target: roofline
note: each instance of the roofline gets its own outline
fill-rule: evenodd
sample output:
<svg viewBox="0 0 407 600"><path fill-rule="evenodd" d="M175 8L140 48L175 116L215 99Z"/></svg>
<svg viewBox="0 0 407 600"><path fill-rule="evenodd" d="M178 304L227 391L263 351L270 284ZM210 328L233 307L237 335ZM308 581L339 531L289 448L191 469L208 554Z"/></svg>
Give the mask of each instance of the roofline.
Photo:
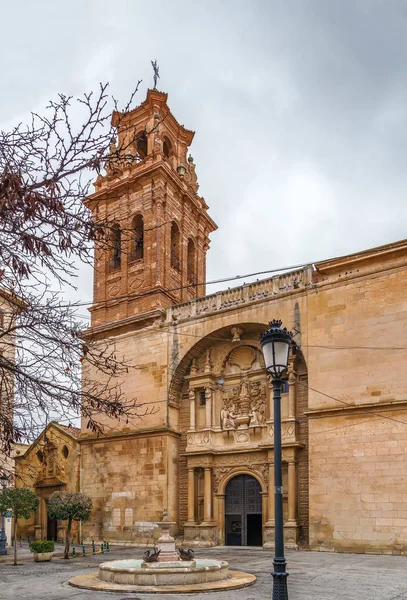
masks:
<svg viewBox="0 0 407 600"><path fill-rule="evenodd" d="M29 444L24 453L13 458L16 460L19 460L26 457L27 453L36 445L43 434L47 431L53 426L57 428L60 432L65 434L72 439L79 443L79 438L74 436L62 427L60 425L57 421L51 421L41 432L31 444Z"/></svg>
<svg viewBox="0 0 407 600"><path fill-rule="evenodd" d="M319 271L325 273L336 270L348 265L354 265L360 263L367 262L374 258L390 256L390 255L407 253L407 238L399 241L394 242L349 254L313 263L315 268Z"/></svg>

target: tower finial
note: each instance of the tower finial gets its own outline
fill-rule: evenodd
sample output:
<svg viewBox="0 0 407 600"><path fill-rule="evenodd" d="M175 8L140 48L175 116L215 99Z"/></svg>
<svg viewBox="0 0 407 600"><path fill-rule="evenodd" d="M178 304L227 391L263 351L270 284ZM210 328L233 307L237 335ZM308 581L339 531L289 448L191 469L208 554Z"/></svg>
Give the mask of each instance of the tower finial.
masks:
<svg viewBox="0 0 407 600"><path fill-rule="evenodd" d="M152 89L156 90L157 88L157 81L160 77L159 72L159 67L157 61L158 60L150 61L153 68L154 73L153 77L154 83L154 88Z"/></svg>

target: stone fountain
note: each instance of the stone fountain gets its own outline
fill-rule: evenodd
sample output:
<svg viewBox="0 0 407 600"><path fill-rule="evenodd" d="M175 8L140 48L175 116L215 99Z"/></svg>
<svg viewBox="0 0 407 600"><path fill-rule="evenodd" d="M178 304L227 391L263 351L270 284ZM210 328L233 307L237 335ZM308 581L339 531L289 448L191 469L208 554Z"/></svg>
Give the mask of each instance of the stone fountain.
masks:
<svg viewBox="0 0 407 600"><path fill-rule="evenodd" d="M170 534L170 528L176 524L169 519L168 512L164 509L162 521L156 523L161 531L154 553L146 552L145 559L134 559L110 561L100 564L98 573L92 573L75 577L69 583L73 586L86 589L94 589L108 591L119 591L179 593L222 590L244 587L253 583L256 579L253 575L229 570L227 562L218 560L194 558L190 560L182 560L175 546L175 540Z"/></svg>

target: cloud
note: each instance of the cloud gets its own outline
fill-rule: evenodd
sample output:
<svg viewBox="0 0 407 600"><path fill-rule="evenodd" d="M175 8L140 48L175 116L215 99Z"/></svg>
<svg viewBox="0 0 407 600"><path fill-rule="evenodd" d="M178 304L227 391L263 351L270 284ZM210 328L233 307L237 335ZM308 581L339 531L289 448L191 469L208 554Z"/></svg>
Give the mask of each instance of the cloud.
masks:
<svg viewBox="0 0 407 600"><path fill-rule="evenodd" d="M287 2L280 0L239 0L192 2L186 0L158 1L150 6L140 0L92 1L61 4L45 0L39 3L25 2L3 7L2 22L7 24L0 39L3 92L0 102L0 122L9 123L41 105L57 92L79 94L103 80L110 80L115 96L125 101L139 78L145 79L136 104L144 99L145 89L152 84L151 59L158 58L161 76L159 87L169 93L169 105L178 120L197 132L191 152L196 161L201 190L218 225L208 256L208 278L212 278L333 256L404 238L407 215L405 158L407 147L405 65L407 61L407 6L402 0L385 3L379 0L315 0ZM89 297L91 286L83 287L78 294Z"/></svg>

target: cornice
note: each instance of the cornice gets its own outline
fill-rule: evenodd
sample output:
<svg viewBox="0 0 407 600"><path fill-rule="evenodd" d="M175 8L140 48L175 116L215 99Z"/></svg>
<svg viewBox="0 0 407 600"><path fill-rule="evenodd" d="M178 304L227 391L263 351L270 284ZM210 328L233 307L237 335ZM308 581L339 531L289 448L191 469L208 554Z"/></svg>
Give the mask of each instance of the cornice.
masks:
<svg viewBox="0 0 407 600"><path fill-rule="evenodd" d="M166 312L162 309L157 309L152 311L151 311L129 317L116 321L88 328L82 332L81 337L84 339L96 336L119 329L127 328L133 325L143 325L140 328L146 327L146 322L150 322L159 319L164 319ZM93 306L90 310L96 310L98 306ZM123 298L123 302L128 300L128 298ZM107 309L107 306L102 307Z"/></svg>
<svg viewBox="0 0 407 600"><path fill-rule="evenodd" d="M134 121L139 116L146 114L148 115L154 108L154 104L160 104L161 110L166 112L162 121L170 122L171 125L175 127L179 136L186 141L187 145L191 144L196 133L180 124L172 113L167 103L168 94L154 89L149 89L145 99L141 104L126 113L117 111L113 112L112 117L112 125L117 127L119 123L125 126L130 121Z"/></svg>
<svg viewBox="0 0 407 600"><path fill-rule="evenodd" d="M87 206L92 203L100 200L111 201L116 200L120 192L133 185L144 178L150 177L157 171L161 170L169 177L176 188L183 198L187 198L192 205L199 213L200 217L204 219L209 226L210 231L214 231L218 228L216 224L206 211L209 207L205 203L199 196L192 191L189 187L173 170L169 168L165 161L161 160L153 163L143 165L143 162L138 164L131 173L122 179L116 179L116 181L112 181L110 185L96 191L85 199L84 202Z"/></svg>
<svg viewBox="0 0 407 600"><path fill-rule="evenodd" d="M316 270L323 274L327 274L347 268L368 263L375 262L384 258L389 258L405 254L407 259L407 240L401 240L396 242L395 242L356 253L315 263Z"/></svg>
<svg viewBox="0 0 407 600"><path fill-rule="evenodd" d="M373 411L382 411L397 410L398 408L407 406L407 400L387 400L377 403L367 403L355 405L342 405L342 406L313 409L303 412L309 419L333 416L344 413L366 413L366 412L370 413L374 416L378 416Z"/></svg>
<svg viewBox="0 0 407 600"><path fill-rule="evenodd" d="M91 435L81 436L77 441L82 445L110 442L115 442L119 440L125 440L143 437L155 437L164 435L176 438L180 438L180 434L167 427L159 427L155 428L126 432L115 432L108 434L98 435Z"/></svg>

